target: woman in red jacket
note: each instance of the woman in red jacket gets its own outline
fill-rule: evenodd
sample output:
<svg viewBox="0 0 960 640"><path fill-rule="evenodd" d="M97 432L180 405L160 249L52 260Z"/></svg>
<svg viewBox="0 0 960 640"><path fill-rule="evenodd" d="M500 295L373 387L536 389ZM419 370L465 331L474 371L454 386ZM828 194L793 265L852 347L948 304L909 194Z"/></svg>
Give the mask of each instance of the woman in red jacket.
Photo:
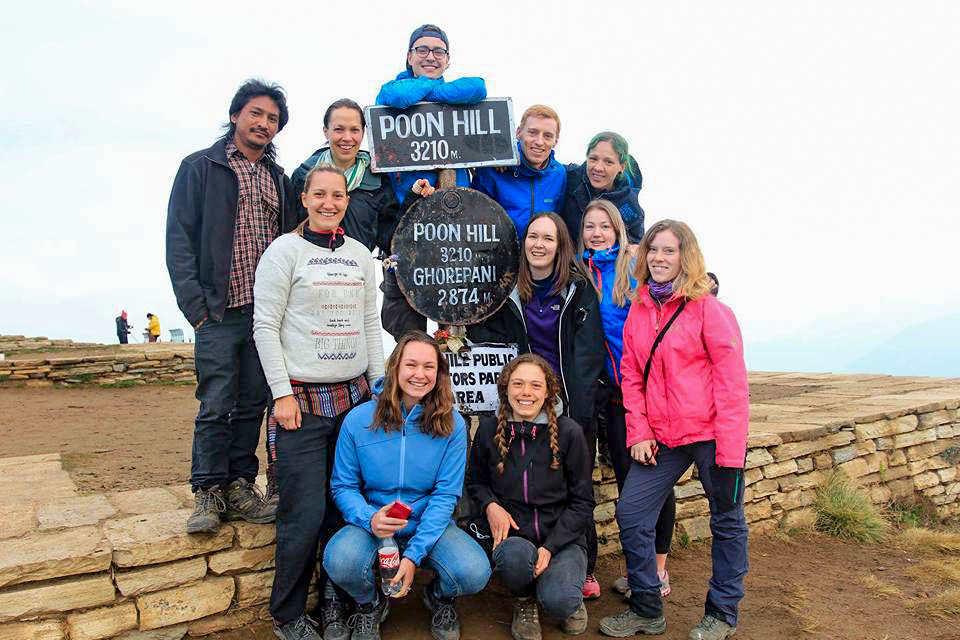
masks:
<svg viewBox="0 0 960 640"><path fill-rule="evenodd" d="M662 633L666 629L654 550L655 525L666 496L690 465L695 463L710 506L713 568L702 621L689 633L692 640L723 640L736 631L738 605L743 595L743 580L747 572L747 527L743 510L743 479L749 411L749 395L740 329L731 310L710 294L711 283L695 236L686 224L668 219L654 224L643 236L635 276L639 286L624 327L621 368L628 446L633 460L616 511L631 593L629 610L601 620L600 631L615 637Z"/></svg>

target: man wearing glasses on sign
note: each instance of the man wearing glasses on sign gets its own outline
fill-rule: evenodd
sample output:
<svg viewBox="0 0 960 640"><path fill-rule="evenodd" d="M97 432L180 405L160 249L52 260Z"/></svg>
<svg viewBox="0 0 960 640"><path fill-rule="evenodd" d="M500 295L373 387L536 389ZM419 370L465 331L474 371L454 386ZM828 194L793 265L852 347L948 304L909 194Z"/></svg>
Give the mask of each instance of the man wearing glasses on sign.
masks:
<svg viewBox="0 0 960 640"><path fill-rule="evenodd" d="M403 109L422 101L456 104L473 104L486 99L485 81L479 77L464 77L448 82L442 77L450 62L449 41L444 31L435 25L425 24L414 30L409 39L405 70L393 80L383 84L376 99L377 104ZM397 338L410 329L426 330L426 320L409 306L399 289L394 273L387 272L383 286L384 302L381 312L383 328ZM437 170L395 172L388 175L394 188L402 216L417 199L431 195L439 183ZM456 170L456 186L469 188L471 179L468 171L462 168Z"/></svg>

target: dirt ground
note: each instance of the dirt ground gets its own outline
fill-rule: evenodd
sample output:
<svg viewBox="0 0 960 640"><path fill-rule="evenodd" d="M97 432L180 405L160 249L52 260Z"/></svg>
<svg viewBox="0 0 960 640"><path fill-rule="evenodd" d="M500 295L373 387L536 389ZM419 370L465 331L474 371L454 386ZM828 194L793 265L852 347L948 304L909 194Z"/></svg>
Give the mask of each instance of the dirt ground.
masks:
<svg viewBox="0 0 960 640"><path fill-rule="evenodd" d="M737 638L763 640L790 638L835 638L871 640L918 638L933 640L960 639L957 621L932 618L910 605L942 590L906 576L907 570L925 557L890 545L859 545L807 534L787 540L759 537L751 540L749 572ZM0 389L0 457L60 451L77 484L85 492L112 491L187 482L193 426L197 405L191 386L148 386L130 388ZM709 545L695 545L688 549L676 549L668 565L674 590L666 606L668 630L664 638L683 638L700 617L710 563ZM507 594L494 585L482 594L459 602L464 639L508 640L511 608ZM383 629L383 638L428 638L425 627L426 614L417 598L410 597L397 603ZM603 558L597 573L605 592L601 599L588 604L590 627L584 638L601 638L596 629L600 619L626 606L608 587L621 569L619 557ZM227 640L266 640L274 637L266 621L218 636ZM768 385L751 388L754 402L811 390ZM876 585L863 582L872 576L900 590L900 595L884 595ZM544 639L563 637L555 622L543 621Z"/></svg>

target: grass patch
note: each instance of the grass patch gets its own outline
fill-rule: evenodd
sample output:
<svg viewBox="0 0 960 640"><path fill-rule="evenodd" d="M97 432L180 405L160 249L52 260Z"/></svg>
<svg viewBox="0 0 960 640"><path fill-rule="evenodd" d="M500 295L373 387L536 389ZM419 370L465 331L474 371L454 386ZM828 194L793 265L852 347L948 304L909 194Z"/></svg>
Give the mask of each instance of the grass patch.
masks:
<svg viewBox="0 0 960 640"><path fill-rule="evenodd" d="M802 632L810 634L816 633L820 626L818 622L809 612L807 591L803 586L789 581L781 587L783 595L781 601L773 606L782 610L788 615L794 619L797 625Z"/></svg>
<svg viewBox="0 0 960 640"><path fill-rule="evenodd" d="M115 382L99 384L103 388L117 389L120 388L128 388L144 384L135 380L123 380Z"/></svg>
<svg viewBox="0 0 960 640"><path fill-rule="evenodd" d="M960 589L953 589L932 597L916 601L914 601L914 606L929 616L943 619L960 617Z"/></svg>
<svg viewBox="0 0 960 640"><path fill-rule="evenodd" d="M674 536L674 542L676 546L682 549L689 549L692 543L691 539L689 535L686 531L680 530L676 530Z"/></svg>
<svg viewBox="0 0 960 640"><path fill-rule="evenodd" d="M939 531L922 528L913 528L904 530L897 538L900 544L910 549L925 551L929 551L952 554L960 554L960 532L950 531Z"/></svg>
<svg viewBox="0 0 960 640"><path fill-rule="evenodd" d="M907 568L905 574L923 582L929 582L941 586L960 586L960 561L956 560L949 560L940 559L936 560L927 560L919 564Z"/></svg>
<svg viewBox="0 0 960 640"><path fill-rule="evenodd" d="M894 585L884 582L871 573L859 578L859 582L873 594L876 598L898 597L902 597L902 592Z"/></svg>
<svg viewBox="0 0 960 640"><path fill-rule="evenodd" d="M940 521L934 504L927 498L920 496L915 496L907 499L894 500L887 505L885 509L887 516L893 525L901 528L914 527L925 527L929 528L936 527Z"/></svg>
<svg viewBox="0 0 960 640"><path fill-rule="evenodd" d="M813 506L817 515L815 529L835 537L862 542L879 542L885 539L890 528L889 524L856 483L844 474L835 471L817 491L817 495Z"/></svg>

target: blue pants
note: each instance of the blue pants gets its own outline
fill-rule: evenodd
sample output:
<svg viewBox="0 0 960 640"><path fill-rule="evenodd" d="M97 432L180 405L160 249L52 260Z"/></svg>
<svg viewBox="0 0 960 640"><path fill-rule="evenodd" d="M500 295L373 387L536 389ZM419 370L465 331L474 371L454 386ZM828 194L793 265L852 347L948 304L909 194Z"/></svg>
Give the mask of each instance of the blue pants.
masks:
<svg viewBox="0 0 960 640"><path fill-rule="evenodd" d="M195 363L198 381L196 393L200 406L195 425L192 452L191 485L195 488L223 487L241 477L253 483L258 471L257 447L264 410L267 402L268 390L252 335L252 304L243 307L228 309L219 323L210 317L196 332Z"/></svg>
<svg viewBox="0 0 960 640"><path fill-rule="evenodd" d="M632 463L616 511L622 548L626 560L631 597L630 604L636 613L645 617L662 616L662 603L654 549L655 527L665 500L675 484L692 463L697 465L700 479L710 504L711 513L710 524L712 535L712 571L705 606L706 613L731 625L737 625L738 605L743 596L743 581L748 569L747 546L748 530L743 511L742 493L731 510L718 514L717 500L711 475L715 465L716 446L714 440L670 448L660 444L655 466Z"/></svg>
<svg viewBox="0 0 960 640"><path fill-rule="evenodd" d="M538 577L534 577L534 569L538 556L538 549L532 542L520 537L508 537L493 551L494 570L500 577L501 581L514 596L530 596L535 590L537 600L546 613L555 618L562 620L573 614L583 601L583 586L586 574L587 562L587 552L577 544L568 544L552 557L547 569Z"/></svg>
<svg viewBox="0 0 960 640"><path fill-rule="evenodd" d="M346 412L335 418L317 416L303 413L300 429L294 430L278 429L276 443L278 455L276 466L279 500L276 523L276 571L270 599L270 613L276 622L284 624L304 614L309 585L317 563L318 551L322 552L323 545L343 523L340 514L329 499L329 481L339 429ZM319 575L318 582L321 592L326 581L325 576Z"/></svg>
<svg viewBox="0 0 960 640"><path fill-rule="evenodd" d="M480 592L486 585L491 573L489 560L481 547L464 532L451 523L437 541L432 549L424 559L422 565L435 571L438 577L433 586L435 595L441 598L453 598ZM328 543L324 554L323 565L331 580L344 590L360 605L377 601L377 586L373 569L380 540L365 530L354 525L346 525ZM405 540L399 539L399 544L403 547Z"/></svg>

